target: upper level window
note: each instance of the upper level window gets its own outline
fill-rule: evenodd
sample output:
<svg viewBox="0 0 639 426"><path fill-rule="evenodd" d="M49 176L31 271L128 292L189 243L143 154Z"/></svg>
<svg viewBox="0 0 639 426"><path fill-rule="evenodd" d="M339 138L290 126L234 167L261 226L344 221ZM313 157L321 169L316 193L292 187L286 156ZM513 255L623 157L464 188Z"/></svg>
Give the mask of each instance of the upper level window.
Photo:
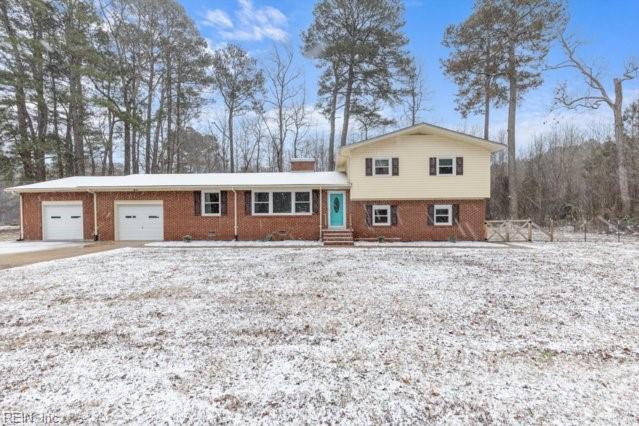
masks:
<svg viewBox="0 0 639 426"><path fill-rule="evenodd" d="M202 214L205 215L220 215L220 192L202 192L203 201L202 204L203 211Z"/></svg>
<svg viewBox="0 0 639 426"><path fill-rule="evenodd" d="M455 163L454 158L437 158L437 175L455 175Z"/></svg>
<svg viewBox="0 0 639 426"><path fill-rule="evenodd" d="M375 159L374 160L374 175L390 175L391 166L391 162L389 158L377 158Z"/></svg>
<svg viewBox="0 0 639 426"><path fill-rule="evenodd" d="M452 205L434 205L434 224L439 226L448 225L452 225Z"/></svg>
<svg viewBox="0 0 639 426"><path fill-rule="evenodd" d="M311 214L311 191L269 191L257 192L253 192L253 215L274 215L297 214Z"/></svg>
<svg viewBox="0 0 639 426"><path fill-rule="evenodd" d="M373 217L373 225L380 226L386 226L391 224L391 217L390 206L386 205L374 205L372 209Z"/></svg>

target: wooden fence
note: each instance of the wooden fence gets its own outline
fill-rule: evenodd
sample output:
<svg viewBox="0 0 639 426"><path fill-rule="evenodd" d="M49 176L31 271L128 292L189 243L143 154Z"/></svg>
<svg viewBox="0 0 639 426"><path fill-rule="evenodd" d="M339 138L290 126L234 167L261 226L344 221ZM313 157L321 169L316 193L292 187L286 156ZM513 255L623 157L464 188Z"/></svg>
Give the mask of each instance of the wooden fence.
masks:
<svg viewBox="0 0 639 426"><path fill-rule="evenodd" d="M508 242L513 241L533 241L533 230L538 231L536 234L548 239L550 242L554 241L554 227L552 221L548 232L528 218L524 220L490 220L485 222L486 230L486 239Z"/></svg>

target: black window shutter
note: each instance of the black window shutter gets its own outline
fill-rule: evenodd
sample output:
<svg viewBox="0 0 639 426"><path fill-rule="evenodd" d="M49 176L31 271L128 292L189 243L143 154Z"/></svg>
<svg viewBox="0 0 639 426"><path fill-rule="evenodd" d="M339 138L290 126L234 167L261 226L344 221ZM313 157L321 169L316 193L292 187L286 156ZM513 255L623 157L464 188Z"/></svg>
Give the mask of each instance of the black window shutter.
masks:
<svg viewBox="0 0 639 426"><path fill-rule="evenodd" d="M456 157L456 174L459 175L463 175L463 166L464 162L463 161L463 157Z"/></svg>
<svg viewBox="0 0 639 426"><path fill-rule="evenodd" d="M459 204L453 204L452 208L453 212L453 222L452 220L453 225L459 224L459 214L460 208Z"/></svg>
<svg viewBox="0 0 639 426"><path fill-rule="evenodd" d="M429 173L432 177L433 176L437 174L437 161L436 157L430 157L429 160Z"/></svg>
<svg viewBox="0 0 639 426"><path fill-rule="evenodd" d="M397 225L398 221L397 208L399 206L395 205L393 205L390 207L391 211L391 225Z"/></svg>
<svg viewBox="0 0 639 426"><path fill-rule="evenodd" d="M365 206L366 222L367 226L372 226L372 209L373 211L372 205L367 205Z"/></svg>
<svg viewBox="0 0 639 426"><path fill-rule="evenodd" d="M194 212L195 216L201 216L201 199L202 195L201 191L195 191L193 192L194 202Z"/></svg>
<svg viewBox="0 0 639 426"><path fill-rule="evenodd" d="M312 196L313 209L313 213L315 214L319 213L319 203L320 191L318 190L313 190L312 192L313 198Z"/></svg>
<svg viewBox="0 0 639 426"><path fill-rule="evenodd" d="M252 213L252 191L244 191L245 210L245 214L249 217Z"/></svg>
<svg viewBox="0 0 639 426"><path fill-rule="evenodd" d="M227 207L228 191L221 191L220 194L220 213L222 216L227 215Z"/></svg>
<svg viewBox="0 0 639 426"><path fill-rule="evenodd" d="M434 223L434 205L430 204L428 204L427 207L427 223L432 226Z"/></svg>
<svg viewBox="0 0 639 426"><path fill-rule="evenodd" d="M372 176L372 158L366 158L365 161L366 176Z"/></svg>
<svg viewBox="0 0 639 426"><path fill-rule="evenodd" d="M398 176L399 174L399 158L395 158L392 158L392 175L394 176Z"/></svg>

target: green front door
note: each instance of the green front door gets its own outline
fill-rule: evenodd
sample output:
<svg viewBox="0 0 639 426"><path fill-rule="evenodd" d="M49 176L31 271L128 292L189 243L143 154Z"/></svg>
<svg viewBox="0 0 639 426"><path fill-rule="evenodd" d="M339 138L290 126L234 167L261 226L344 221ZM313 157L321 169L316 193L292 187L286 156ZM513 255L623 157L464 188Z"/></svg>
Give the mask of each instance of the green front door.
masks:
<svg viewBox="0 0 639 426"><path fill-rule="evenodd" d="M329 195L329 226L335 228L344 227L345 221L345 194L342 192L330 192Z"/></svg>

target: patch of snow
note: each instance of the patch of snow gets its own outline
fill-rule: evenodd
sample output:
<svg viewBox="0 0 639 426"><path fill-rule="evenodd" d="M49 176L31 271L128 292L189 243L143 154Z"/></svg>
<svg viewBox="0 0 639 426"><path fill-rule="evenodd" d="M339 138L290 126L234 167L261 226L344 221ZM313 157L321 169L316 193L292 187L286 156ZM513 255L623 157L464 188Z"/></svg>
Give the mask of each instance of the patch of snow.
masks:
<svg viewBox="0 0 639 426"><path fill-rule="evenodd" d="M0 241L0 255L41 251L69 247L75 247L83 245L83 243L57 242L40 241Z"/></svg>
<svg viewBox="0 0 639 426"><path fill-rule="evenodd" d="M306 246L311 247L320 246L323 244L317 241L297 240L269 241L205 241L198 240L189 242L179 241L166 241L146 243L145 246L150 247L162 247L183 248L187 248L191 247L196 248L235 247L235 248L248 247L285 247Z"/></svg>
<svg viewBox="0 0 639 426"><path fill-rule="evenodd" d="M0 225L0 231L12 231L19 230L21 226L17 225Z"/></svg>
<svg viewBox="0 0 639 426"><path fill-rule="evenodd" d="M416 247L439 248L507 248L508 246L502 243L492 242L470 241L449 242L447 241L426 241L404 242L383 242L383 243L371 241L360 241L355 243L356 246L367 247L377 247L382 248L386 247L391 248Z"/></svg>
<svg viewBox="0 0 639 426"><path fill-rule="evenodd" d="M122 176L77 176L69 177L9 188L7 190L20 192L26 190L87 190L91 189L114 190L126 188L144 188L148 189L170 187L185 190L191 188L267 188L272 186L281 187L316 187L321 186L335 188L346 188L351 186L344 172L275 172L253 173L214 173L192 174L138 174Z"/></svg>
<svg viewBox="0 0 639 426"><path fill-rule="evenodd" d="M11 411L42 412L63 417L62 423L358 423L433 423L634 424L639 416L639 332L639 244L563 244L545 244L543 250L464 250L405 248L298 248L202 250L156 247L128 248L0 271L0 375L3 379L0 406Z"/></svg>

